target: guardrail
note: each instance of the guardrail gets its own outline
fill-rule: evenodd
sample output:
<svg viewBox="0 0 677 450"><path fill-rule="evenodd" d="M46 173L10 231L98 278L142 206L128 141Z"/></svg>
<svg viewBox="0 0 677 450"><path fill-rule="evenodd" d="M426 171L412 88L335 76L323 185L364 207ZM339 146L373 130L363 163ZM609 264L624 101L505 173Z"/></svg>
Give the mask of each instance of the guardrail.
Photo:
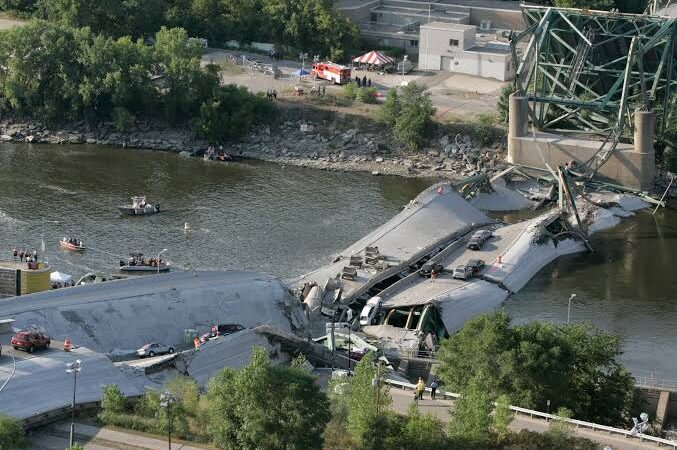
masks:
<svg viewBox="0 0 677 450"><path fill-rule="evenodd" d="M547 421L556 419L557 420L566 422L574 425L578 428L584 428L596 431L603 431L610 434L616 434L621 435L627 438L635 438L630 431L613 427L572 419L564 418L551 414L510 405L510 410L518 414L535 418L543 419ZM656 443L660 446L666 446L677 450L677 441L670 440L653 436L642 434L642 440ZM386 379L385 382L393 386L401 387L401 389L414 390L416 386L415 384ZM441 391L437 393L447 399L456 399L460 397L460 394ZM426 387L426 391L431 392L430 388Z"/></svg>

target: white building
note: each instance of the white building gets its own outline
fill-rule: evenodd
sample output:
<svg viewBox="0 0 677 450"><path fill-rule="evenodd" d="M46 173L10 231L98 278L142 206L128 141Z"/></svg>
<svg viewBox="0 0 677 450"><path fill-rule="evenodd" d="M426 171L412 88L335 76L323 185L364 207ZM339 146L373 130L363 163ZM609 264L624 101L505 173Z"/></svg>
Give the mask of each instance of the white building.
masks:
<svg viewBox="0 0 677 450"><path fill-rule="evenodd" d="M514 74L514 69L509 43L494 41L477 42L477 26L442 22L432 22L420 26L419 51L419 70L440 70L492 78L502 81L512 80Z"/></svg>

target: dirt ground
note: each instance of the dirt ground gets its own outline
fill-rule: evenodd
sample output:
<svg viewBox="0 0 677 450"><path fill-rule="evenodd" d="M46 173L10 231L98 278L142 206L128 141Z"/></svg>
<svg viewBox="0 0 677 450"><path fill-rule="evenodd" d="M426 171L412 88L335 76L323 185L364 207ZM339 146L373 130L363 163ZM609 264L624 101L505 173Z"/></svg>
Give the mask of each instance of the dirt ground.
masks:
<svg viewBox="0 0 677 450"><path fill-rule="evenodd" d="M434 105L437 109L437 119L452 122L467 121L481 113L495 113L496 103L501 89L506 83L495 80L454 73L413 71L405 75L399 74L380 74L374 71L354 70L353 76L367 77L378 90L385 96L388 90L405 82L415 81L428 87ZM294 97L295 87L302 85L306 94L314 84L311 80L293 76L294 72L301 68L301 61L277 60L276 65L283 75L275 80L272 75L250 70L245 71L240 65L233 65L229 59L231 55L241 64L242 55L266 65L274 62L264 55L217 49L209 49L202 58L203 64L214 63L222 66L222 82L246 86L254 92L276 89L280 97ZM337 93L341 90L340 86L326 84L328 94ZM354 105L357 114L360 109L369 110L373 108ZM310 62L305 62L305 70L310 71Z"/></svg>
<svg viewBox="0 0 677 450"><path fill-rule="evenodd" d="M12 28L18 26L22 25L26 22L22 21L13 19L5 17L0 16L0 30L4 30Z"/></svg>

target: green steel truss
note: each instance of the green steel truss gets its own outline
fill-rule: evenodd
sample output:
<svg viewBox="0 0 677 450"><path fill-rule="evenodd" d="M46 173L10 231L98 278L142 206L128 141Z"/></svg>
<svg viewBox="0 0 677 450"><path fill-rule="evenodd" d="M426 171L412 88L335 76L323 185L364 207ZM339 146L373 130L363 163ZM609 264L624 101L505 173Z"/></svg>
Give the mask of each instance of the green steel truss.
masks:
<svg viewBox="0 0 677 450"><path fill-rule="evenodd" d="M677 23L674 18L646 14L640 15L611 12L532 6L522 6L526 27L525 31L512 36L511 43L513 60L516 65L515 90L526 95L529 100L531 119L536 128L547 132L589 134L605 137L604 141L594 158L587 162L591 177L610 156L621 138L632 133L634 109L653 110L658 101L657 113L668 111L677 91ZM655 8L663 2L656 0ZM525 51L518 56L520 48Z"/></svg>

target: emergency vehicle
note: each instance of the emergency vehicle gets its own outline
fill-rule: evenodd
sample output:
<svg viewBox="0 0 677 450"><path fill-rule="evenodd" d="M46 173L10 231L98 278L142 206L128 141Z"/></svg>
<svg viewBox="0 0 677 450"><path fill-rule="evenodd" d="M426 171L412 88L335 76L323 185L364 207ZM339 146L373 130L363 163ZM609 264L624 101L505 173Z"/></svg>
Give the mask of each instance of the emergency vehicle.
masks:
<svg viewBox="0 0 677 450"><path fill-rule="evenodd" d="M325 63L312 63L311 77L323 79L331 81L335 84L343 84L351 81L351 69L345 66L329 62Z"/></svg>

